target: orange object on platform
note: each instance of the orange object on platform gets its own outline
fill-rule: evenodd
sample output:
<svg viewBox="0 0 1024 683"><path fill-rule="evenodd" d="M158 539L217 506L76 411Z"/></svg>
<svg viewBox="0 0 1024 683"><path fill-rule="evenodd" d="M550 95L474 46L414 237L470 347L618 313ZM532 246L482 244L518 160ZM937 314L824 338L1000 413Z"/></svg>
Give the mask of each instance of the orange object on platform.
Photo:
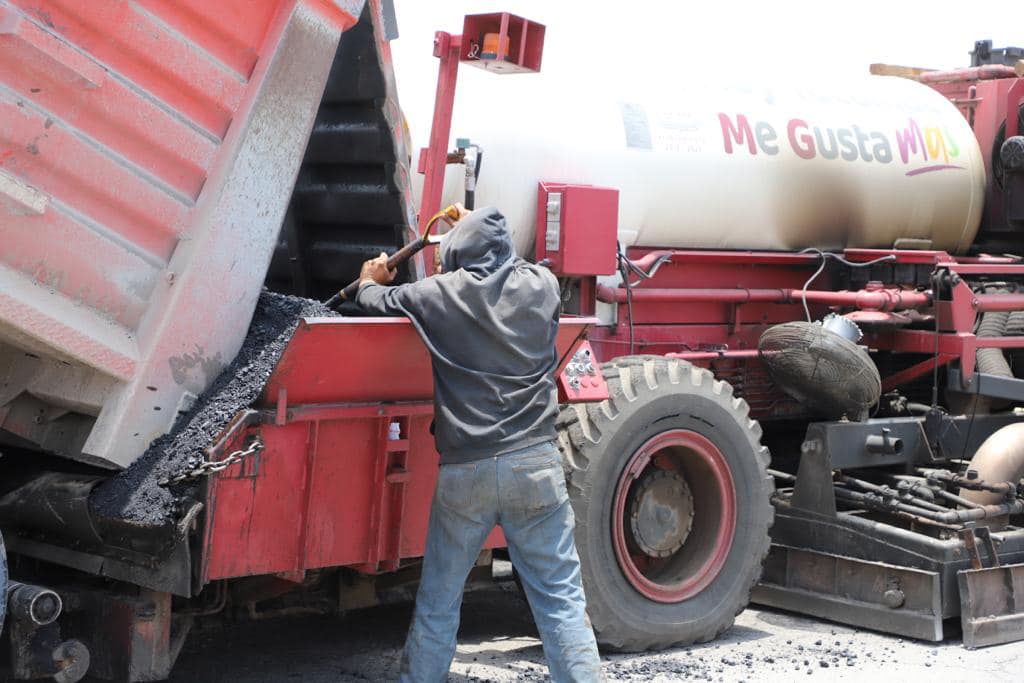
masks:
<svg viewBox="0 0 1024 683"><path fill-rule="evenodd" d="M483 40L483 44L480 55L481 59L505 59L508 54L508 49L507 42L499 57L500 41L500 35L497 33L486 33Z"/></svg>

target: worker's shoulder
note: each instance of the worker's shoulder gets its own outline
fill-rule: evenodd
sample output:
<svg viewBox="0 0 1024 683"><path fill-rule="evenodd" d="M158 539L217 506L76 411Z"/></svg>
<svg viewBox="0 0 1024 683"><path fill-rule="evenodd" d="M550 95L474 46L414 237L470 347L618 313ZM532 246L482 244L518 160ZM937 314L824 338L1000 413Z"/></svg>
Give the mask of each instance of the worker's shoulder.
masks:
<svg viewBox="0 0 1024 683"><path fill-rule="evenodd" d="M521 263L517 266L534 275L544 282L547 286L552 288L557 292L559 288L557 277L552 272L549 268L538 264L527 261L524 259L519 259Z"/></svg>

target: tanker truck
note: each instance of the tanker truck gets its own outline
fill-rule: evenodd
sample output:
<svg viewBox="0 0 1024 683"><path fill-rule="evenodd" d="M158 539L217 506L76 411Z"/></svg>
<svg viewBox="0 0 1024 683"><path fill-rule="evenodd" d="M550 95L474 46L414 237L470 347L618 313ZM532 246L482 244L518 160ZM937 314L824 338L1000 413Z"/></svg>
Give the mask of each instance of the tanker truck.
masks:
<svg viewBox="0 0 1024 683"><path fill-rule="evenodd" d="M541 73L545 26L507 13L467 16L461 34L437 33L438 87L428 146L416 154L398 100L389 44L397 30L389 1L3 0L0 4L0 200L0 533L0 604L9 679L166 679L194 622L299 611L343 613L409 597L416 584L438 461L430 431L433 409L429 358L408 320L372 318L319 305L353 280L363 259L413 243L445 200L500 206L514 227L519 254L547 265L559 278L565 301L558 342L559 433L592 623L603 648L628 651L707 641L725 631L750 600L879 630L937 641L958 625L969 647L1019 639L1018 595L1024 552L1020 418L1024 264L1017 254L1022 220L1021 79L989 48L970 69L867 79L827 89L723 88L711 94L604 102L588 93L553 92ZM459 65L491 71L497 92L486 113L454 100ZM487 541L469 581L486 584L505 548L500 528ZM400 269L400 282L429 276L429 249Z"/></svg>

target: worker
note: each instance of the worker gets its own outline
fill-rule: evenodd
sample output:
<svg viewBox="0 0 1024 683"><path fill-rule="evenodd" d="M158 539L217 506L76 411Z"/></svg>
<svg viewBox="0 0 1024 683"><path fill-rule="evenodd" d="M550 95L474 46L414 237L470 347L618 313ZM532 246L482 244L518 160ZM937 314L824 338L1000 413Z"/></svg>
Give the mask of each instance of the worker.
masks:
<svg viewBox="0 0 1024 683"><path fill-rule="evenodd" d="M568 497L561 456L555 442L556 395L554 377L558 358L555 344L560 304L558 281L548 270L515 256L503 214L493 207L465 213L439 245L442 274L390 288L396 272L388 270L385 253L363 264L356 301L369 314L408 316L432 356L435 416L433 431L441 463L430 514L425 554L413 618L401 662L401 681L445 681L454 655L464 584L490 532L500 523L539 632L553 681L603 681L595 638L586 613L579 560L574 540L574 516Z"/></svg>

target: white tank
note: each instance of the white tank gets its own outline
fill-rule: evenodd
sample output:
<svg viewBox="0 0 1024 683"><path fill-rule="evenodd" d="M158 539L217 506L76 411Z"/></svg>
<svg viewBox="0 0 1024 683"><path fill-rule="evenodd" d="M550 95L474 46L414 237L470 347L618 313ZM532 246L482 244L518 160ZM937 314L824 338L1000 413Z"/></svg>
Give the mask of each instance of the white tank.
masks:
<svg viewBox="0 0 1024 683"><path fill-rule="evenodd" d="M496 205L509 219L520 255L533 255L538 181L590 184L620 189L619 231L623 244L656 247L790 250L813 246L821 248L902 246L963 252L970 246L979 225L985 179L983 161L975 136L956 107L931 88L906 79L882 77L815 83L802 88L676 88L655 98L617 98L611 83L605 93L573 92L570 85L546 83L542 75L479 79L459 94L452 134L482 145L485 151L475 206ZM444 203L463 199L462 166L448 168ZM414 134L425 140L429 131L414 127Z"/></svg>

